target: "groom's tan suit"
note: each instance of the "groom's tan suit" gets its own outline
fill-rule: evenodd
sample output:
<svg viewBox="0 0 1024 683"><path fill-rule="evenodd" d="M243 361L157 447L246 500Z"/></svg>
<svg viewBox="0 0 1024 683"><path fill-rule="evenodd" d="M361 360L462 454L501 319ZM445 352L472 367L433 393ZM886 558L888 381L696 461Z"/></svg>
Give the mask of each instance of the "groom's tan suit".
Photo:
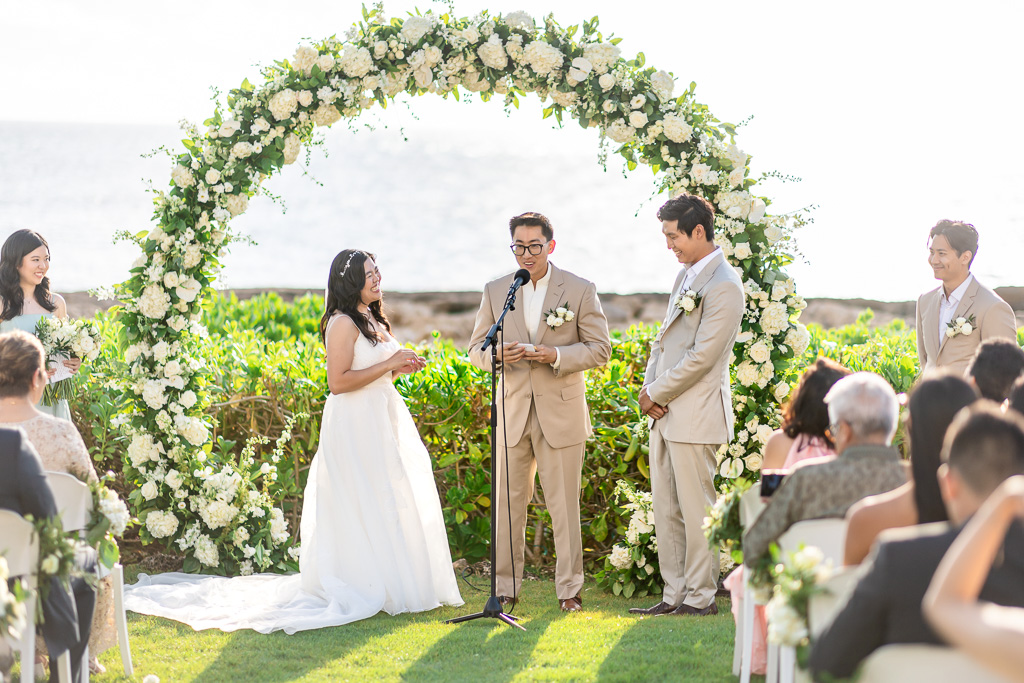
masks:
<svg viewBox="0 0 1024 683"><path fill-rule="evenodd" d="M716 500L714 481L719 446L731 441L734 421L730 385L729 361L744 311L744 295L741 280L718 249L712 258L686 287L701 296L700 304L688 314L674 305L686 274L685 268L677 277L670 299L667 317L653 345L643 384L652 400L668 410L662 418L652 421L650 439L652 493L660 570L665 583L663 601L672 607L684 604L702 610L714 602L719 569L717 551L711 553L701 527L707 510Z"/></svg>
<svg viewBox="0 0 1024 683"><path fill-rule="evenodd" d="M917 304L916 317L917 345L921 372L938 367L950 369L958 375L963 375L973 359L976 349L983 341L993 338L1006 338L1016 341L1016 321L1014 313L1010 305L972 276L972 280L952 315L952 320L974 316L973 330L970 335L961 334L951 338L940 332L940 303L944 292L941 286L920 296Z"/></svg>
<svg viewBox="0 0 1024 683"><path fill-rule="evenodd" d="M594 284L549 263L550 278L532 343L556 348L559 355L557 371L552 365L524 360L504 365L504 380L499 386L498 419L498 480L494 483L494 503L498 514L496 554L497 594L510 596L519 594L523 570L526 508L533 496L535 474L539 472L547 509L551 517L556 551L556 590L559 600L577 596L584 580L579 506L581 471L585 440L593 433L585 393L584 370L604 365L612 354L608 326ZM480 351L485 336L501 312L513 277L509 275L486 284L468 351L473 365L490 371L491 351ZM504 341L531 343L531 330L527 322L520 292L515 310L505 316ZM548 326L542 313L566 304L574 312L573 320L554 328ZM505 442L508 446L509 496L507 504L505 497ZM515 564L515 576L510 565L509 540L509 505L511 509L511 535Z"/></svg>

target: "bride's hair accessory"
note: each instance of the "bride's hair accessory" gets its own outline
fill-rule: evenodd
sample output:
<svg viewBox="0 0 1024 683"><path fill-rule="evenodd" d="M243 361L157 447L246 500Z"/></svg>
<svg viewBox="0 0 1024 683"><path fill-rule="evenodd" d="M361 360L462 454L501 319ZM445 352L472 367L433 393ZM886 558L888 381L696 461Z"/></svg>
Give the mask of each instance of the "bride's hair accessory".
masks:
<svg viewBox="0 0 1024 683"><path fill-rule="evenodd" d="M343 268L341 269L340 274L341 278L345 276L348 270L352 260L355 255L361 252L353 251L348 258Z"/></svg>

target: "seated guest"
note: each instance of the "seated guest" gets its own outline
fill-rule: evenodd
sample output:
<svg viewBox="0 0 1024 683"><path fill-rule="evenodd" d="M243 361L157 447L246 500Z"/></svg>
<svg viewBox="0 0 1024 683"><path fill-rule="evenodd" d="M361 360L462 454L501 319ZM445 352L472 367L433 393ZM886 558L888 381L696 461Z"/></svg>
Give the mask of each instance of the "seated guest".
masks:
<svg viewBox="0 0 1024 683"><path fill-rule="evenodd" d="M844 565L856 565L863 561L879 533L886 529L948 520L937 477L943 440L948 426L961 409L973 403L978 398L975 389L965 380L953 375L928 372L910 393L904 424L910 449L911 481L890 492L868 497L854 504L847 514L848 523L845 544Z"/></svg>
<svg viewBox="0 0 1024 683"><path fill-rule="evenodd" d="M69 473L84 481L96 482L97 476L87 448L73 423L41 412L36 408L47 382L43 347L36 337L21 330L0 334L0 428L20 428L39 456L45 471ZM89 645L91 673L102 673L104 669L97 660L97 656L117 643L111 576L107 576L98 583L96 616Z"/></svg>
<svg viewBox="0 0 1024 683"><path fill-rule="evenodd" d="M1012 680L1024 682L1024 609L978 601L986 578L996 563L1011 523L1024 513L1024 476L1014 476L1006 480L993 494L965 527L942 559L925 597L923 609L929 624L951 645L962 651L982 665Z"/></svg>
<svg viewBox="0 0 1024 683"><path fill-rule="evenodd" d="M810 668L816 679L851 676L862 661L878 648L891 644L943 644L922 615L922 599L937 567L964 524L999 485L1009 477L1024 473L1024 417L1003 413L995 402L981 400L961 411L950 426L943 445L940 485L951 523L938 523L888 530L882 534L848 603L811 647ZM1024 606L1024 528L1015 524L1006 539L1002 561L991 571L981 592L982 599L1003 605Z"/></svg>
<svg viewBox="0 0 1024 683"><path fill-rule="evenodd" d="M967 373L968 378L974 383L982 397L1001 403L1009 397L1011 387L1024 371L1024 351L1014 341L999 338L987 340L978 347Z"/></svg>
<svg viewBox="0 0 1024 683"><path fill-rule="evenodd" d="M890 444L895 433L899 407L895 394L887 382L877 375L861 372L840 379L824 397L832 424L830 428L838 454L799 464L785 479L767 506L743 538L744 565L752 568L785 531L798 522L811 519L844 517L850 506L864 497L894 489L905 482L906 476L897 451Z"/></svg>
<svg viewBox="0 0 1024 683"><path fill-rule="evenodd" d="M825 396L837 381L852 372L828 358L819 357L802 375L798 385L785 408L782 427L770 436L765 446L762 470L788 470L802 460L834 454L834 444L827 432L829 423L827 408L824 401Z"/></svg>
<svg viewBox="0 0 1024 683"><path fill-rule="evenodd" d="M1014 384L1009 394L1008 401L1008 408L1015 410L1020 414L1024 416L1024 376L1021 376Z"/></svg>
<svg viewBox="0 0 1024 683"><path fill-rule="evenodd" d="M0 509L7 509L24 516L31 515L37 519L54 517L59 513L38 456L19 430L0 429L0 472L5 473L0 479ZM71 592L54 577L42 606L44 620L41 629L48 651L56 658L70 649L73 680L79 680L92 619L96 593L83 578L72 579ZM51 683L57 680L56 667L51 667ZM8 369L0 364L0 376ZM22 662L22 667L33 665L28 662Z"/></svg>

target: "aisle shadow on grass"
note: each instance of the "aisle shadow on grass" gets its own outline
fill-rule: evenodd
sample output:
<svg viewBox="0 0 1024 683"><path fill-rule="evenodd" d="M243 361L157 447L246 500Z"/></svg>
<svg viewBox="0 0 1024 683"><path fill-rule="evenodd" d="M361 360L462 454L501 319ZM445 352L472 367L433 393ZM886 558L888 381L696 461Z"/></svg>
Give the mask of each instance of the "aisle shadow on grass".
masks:
<svg viewBox="0 0 1024 683"><path fill-rule="evenodd" d="M439 640L403 673L401 680L412 683L429 682L468 681L507 682L512 680L529 665L538 642L553 620L561 616L557 610L548 610L535 614L519 615L526 632L496 619L486 618L447 626L452 630ZM466 653L462 659L455 661L452 653Z"/></svg>
<svg viewBox="0 0 1024 683"><path fill-rule="evenodd" d="M372 618L340 626L299 632L290 636L281 631L264 635L247 629L230 634L230 642L220 649L217 659L211 662L194 680L198 683L221 683L225 681L258 681L262 683L281 683L301 678L357 650L371 640L386 636L406 625L405 621L381 613Z"/></svg>
<svg viewBox="0 0 1024 683"><path fill-rule="evenodd" d="M601 664L596 679L599 683L632 683L636 681L726 681L735 680L731 672L733 641L724 642L719 632L724 619L732 622L729 599L718 599L719 615L711 617L668 616L636 618L636 622L626 630Z"/></svg>

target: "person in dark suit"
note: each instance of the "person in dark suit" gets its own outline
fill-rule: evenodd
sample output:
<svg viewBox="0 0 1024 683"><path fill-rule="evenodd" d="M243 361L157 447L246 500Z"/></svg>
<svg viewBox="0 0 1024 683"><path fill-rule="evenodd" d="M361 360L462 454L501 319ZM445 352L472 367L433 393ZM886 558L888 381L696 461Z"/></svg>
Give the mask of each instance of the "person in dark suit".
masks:
<svg viewBox="0 0 1024 683"><path fill-rule="evenodd" d="M860 580L847 604L832 623L812 645L809 665L815 680L850 677L864 659L881 646L892 644L944 644L923 616L922 601L937 566L968 519L975 514L989 495L1012 475L1024 474L1024 418L1011 412L1004 415L995 402L981 400L959 412L946 435L939 474L942 493L952 524L943 522L889 530L880 536L866 573ZM1024 530L1019 523L1012 525L1006 535L1002 560L994 566L980 594L981 599L1001 605L1024 607Z"/></svg>
<svg viewBox="0 0 1024 683"><path fill-rule="evenodd" d="M41 629L48 651L54 662L63 652L71 650L72 680L78 680L81 667L87 665L84 657L89 636L95 603L95 591L83 578L72 578L70 590L54 578L42 606L44 620ZM43 470L39 457L20 430L0 429L0 471L4 476L0 477L0 509L7 509L24 516L31 515L37 519L58 516L57 507ZM56 666L51 666L51 683L57 680ZM85 569L95 565L94 559L83 562ZM21 666L32 666L30 662L23 662Z"/></svg>

